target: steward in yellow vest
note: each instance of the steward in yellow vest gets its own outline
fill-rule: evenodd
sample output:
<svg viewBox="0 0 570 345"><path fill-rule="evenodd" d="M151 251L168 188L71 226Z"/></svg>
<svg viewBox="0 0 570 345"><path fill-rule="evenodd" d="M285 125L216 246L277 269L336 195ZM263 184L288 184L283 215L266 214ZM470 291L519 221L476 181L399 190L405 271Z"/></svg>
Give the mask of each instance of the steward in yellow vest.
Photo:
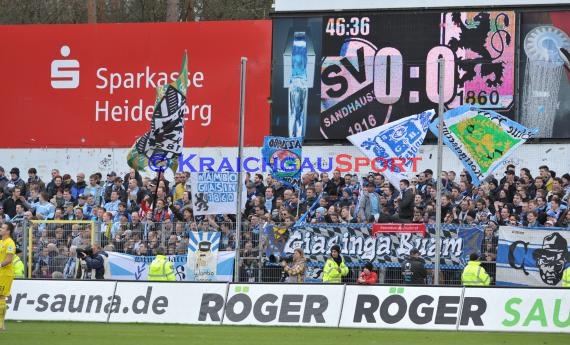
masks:
<svg viewBox="0 0 570 345"><path fill-rule="evenodd" d="M342 282L342 278L348 275L349 270L345 263L340 254L340 246L334 244L331 248L331 257L326 262L323 271L323 283L335 283L339 284Z"/></svg>
<svg viewBox="0 0 570 345"><path fill-rule="evenodd" d="M490 286L490 278L484 268L480 266L479 255L475 253L470 254L470 259L467 265L464 269L461 278L463 285L468 286Z"/></svg>
<svg viewBox="0 0 570 345"><path fill-rule="evenodd" d="M562 287L565 287L570 288L570 267L566 268L563 274L562 281Z"/></svg>
<svg viewBox="0 0 570 345"><path fill-rule="evenodd" d="M12 264L14 271L14 277L17 279L21 279L25 278L25 267L18 254L22 253L21 249L17 248L16 249L16 255L13 256Z"/></svg>
<svg viewBox="0 0 570 345"><path fill-rule="evenodd" d="M149 266L148 277L148 281L174 281L176 280L174 268L173 264L166 258L165 254L165 250L163 247L159 247L156 252L157 254L155 258Z"/></svg>

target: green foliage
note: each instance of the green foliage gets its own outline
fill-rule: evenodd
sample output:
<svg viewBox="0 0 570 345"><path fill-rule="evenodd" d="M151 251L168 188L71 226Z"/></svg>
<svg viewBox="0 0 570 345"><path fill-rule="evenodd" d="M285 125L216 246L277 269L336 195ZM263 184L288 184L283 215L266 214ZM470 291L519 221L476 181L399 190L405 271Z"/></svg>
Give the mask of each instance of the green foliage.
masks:
<svg viewBox="0 0 570 345"><path fill-rule="evenodd" d="M53 24L88 23L88 3L93 2L98 23L153 22L167 22L167 7L171 5L178 18L171 21L267 19L270 11L273 0L18 0L0 0L0 24Z"/></svg>

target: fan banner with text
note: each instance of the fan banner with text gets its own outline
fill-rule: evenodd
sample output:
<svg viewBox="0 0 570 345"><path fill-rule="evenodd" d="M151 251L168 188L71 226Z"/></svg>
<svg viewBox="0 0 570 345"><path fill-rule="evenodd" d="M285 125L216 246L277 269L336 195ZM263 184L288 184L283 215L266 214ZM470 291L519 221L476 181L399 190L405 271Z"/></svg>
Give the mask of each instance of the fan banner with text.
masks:
<svg viewBox="0 0 570 345"><path fill-rule="evenodd" d="M259 146L265 136L269 134L269 109L271 57L271 20L257 20L251 21L115 24L41 25L0 25L0 40L7 49L0 50L0 63L4 82L0 87L1 94L9 101L4 104L3 112L26 119L25 131L8 131L0 137L0 148L130 148L139 136L148 131L155 111L156 88L179 79L180 58L185 50L188 54L187 78L189 99L183 110L185 132L192 134L185 136L182 147L233 147L238 145L240 92L240 62L242 57L247 57L247 80L245 146Z"/></svg>
<svg viewBox="0 0 570 345"><path fill-rule="evenodd" d="M426 267L432 268L435 262L435 229L434 225L428 225L425 236L420 233L412 232L405 233L401 232L381 233L374 231L371 224L307 225L293 227L281 252L273 252L274 255L292 255L296 248L301 248L310 262L311 267L322 267L330 253L330 248L337 243L341 248L341 254L349 267L360 266L367 261L371 261L378 267L399 267L409 254L410 249L415 248L419 249L426 262ZM455 226L446 225L442 226L441 241L440 263L442 268L449 269L461 270L467 262L470 254L480 248L483 237L483 231L481 227L473 226Z"/></svg>
<svg viewBox="0 0 570 345"><path fill-rule="evenodd" d="M465 104L478 105L486 109L492 109L510 118L514 117L516 15L514 11L426 12L391 13L327 16L308 18L277 18L274 22L272 93L273 106L272 135L289 135L293 132L305 134L305 139L344 139L348 136L436 107L439 101L438 86L439 69L438 60L444 59L443 99L447 108L454 108Z"/></svg>
<svg viewBox="0 0 570 345"><path fill-rule="evenodd" d="M192 207L194 215L227 214L236 214L237 210L238 191L239 185L238 180L239 176L239 172L221 172L208 171L204 172L195 172L191 173ZM247 193L242 193L242 211L245 209Z"/></svg>
<svg viewBox="0 0 570 345"><path fill-rule="evenodd" d="M504 286L526 286L549 287L562 286L563 271L570 266L570 231L565 229L543 228L526 228L507 226L500 226L499 231L499 240L496 263L496 284Z"/></svg>
<svg viewBox="0 0 570 345"><path fill-rule="evenodd" d="M297 137L290 138L266 136L263 143L262 152L263 159L269 167L273 178L281 182L286 186L297 188L300 182L301 176L302 146L303 138Z"/></svg>
<svg viewBox="0 0 570 345"><path fill-rule="evenodd" d="M472 179L472 183L477 186L503 164L516 149L537 134L538 129L529 129L491 110L486 110L473 106L466 105L450 110L443 114L443 141L449 148L459 158ZM435 119L430 125L430 129L434 135L438 136L439 130L439 119Z"/></svg>

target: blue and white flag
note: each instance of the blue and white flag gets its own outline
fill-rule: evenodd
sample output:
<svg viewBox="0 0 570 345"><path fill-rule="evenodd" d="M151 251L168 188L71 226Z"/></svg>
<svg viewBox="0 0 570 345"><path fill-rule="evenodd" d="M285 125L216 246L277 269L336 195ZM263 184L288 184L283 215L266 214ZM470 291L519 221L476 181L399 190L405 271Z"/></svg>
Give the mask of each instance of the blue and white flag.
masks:
<svg viewBox="0 0 570 345"><path fill-rule="evenodd" d="M560 287L564 269L570 266L570 231L556 228L530 228L503 226L499 228L499 242L496 263L496 285L509 286L521 286Z"/></svg>
<svg viewBox="0 0 570 345"><path fill-rule="evenodd" d="M291 187L298 188L299 186L301 175L302 149L303 137L296 137L288 138L284 137L266 136L264 139L264 144L262 150L262 156L265 163L268 167L271 173L272 178L276 179L286 186Z"/></svg>
<svg viewBox="0 0 570 345"><path fill-rule="evenodd" d="M127 254L112 252L108 252L111 271L111 279L122 280L137 280L144 281L148 280L148 267L155 257L153 256L136 256ZM233 278L233 271L235 255L235 251L222 251L217 253L217 262L216 273L214 280L218 281L231 282ZM171 255L167 256L169 261L173 262L177 281L187 281L187 272L186 270L188 255Z"/></svg>
<svg viewBox="0 0 570 345"><path fill-rule="evenodd" d="M431 109L418 114L409 116L393 122L356 134L347 137L347 139L369 158L376 167L375 171L382 173L386 178L396 189L400 189L399 184L400 180L409 178L408 176L413 170L417 153L424 140L427 133L431 119L435 115L435 111Z"/></svg>
<svg viewBox="0 0 570 345"><path fill-rule="evenodd" d="M187 275L186 276L189 281L216 281L217 260L220 238L220 232L190 232L188 248L188 257L186 271Z"/></svg>
<svg viewBox="0 0 570 345"><path fill-rule="evenodd" d="M443 141L458 157L472 178L472 183L477 186L496 169L501 166L514 150L538 133L538 129L529 129L495 112L488 110L484 110L472 105L465 105L443 113ZM438 121L434 121L430 126L430 130L438 137Z"/></svg>

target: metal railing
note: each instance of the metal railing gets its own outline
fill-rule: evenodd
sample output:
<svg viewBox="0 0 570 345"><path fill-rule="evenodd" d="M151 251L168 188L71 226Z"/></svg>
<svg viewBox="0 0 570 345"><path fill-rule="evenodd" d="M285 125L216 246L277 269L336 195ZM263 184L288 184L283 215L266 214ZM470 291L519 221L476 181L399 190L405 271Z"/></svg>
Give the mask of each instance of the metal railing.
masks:
<svg viewBox="0 0 570 345"><path fill-rule="evenodd" d="M77 271L69 272L69 264L76 256L76 249L97 243L106 251L128 254L136 256L154 256L158 247L164 247L167 251L167 255L187 255L190 232L199 231L206 232L215 231L220 232L219 251L236 251L236 256L238 271L233 281L244 282L277 282L285 280L286 276L280 263L284 259L292 260L283 251L291 233L291 227L285 224L269 222L259 223L246 221L242 223L240 241L236 243L236 222L166 222L158 223L144 222L135 224L131 223L114 223L110 225L92 221L49 221L25 220L17 224L14 236L19 248L26 268L26 277L42 279L75 279L80 276ZM373 261L379 284L403 284L401 263L383 264ZM461 269L443 267L439 272L439 285L461 285ZM320 281L324 260L307 260L307 267L304 280L309 283ZM342 281L348 283L355 283L363 269L362 261L347 262L350 272ZM495 281L495 264L494 257L490 257L481 264ZM434 267L427 266L428 275L426 284L431 285L435 282ZM495 252L497 242L493 242Z"/></svg>

